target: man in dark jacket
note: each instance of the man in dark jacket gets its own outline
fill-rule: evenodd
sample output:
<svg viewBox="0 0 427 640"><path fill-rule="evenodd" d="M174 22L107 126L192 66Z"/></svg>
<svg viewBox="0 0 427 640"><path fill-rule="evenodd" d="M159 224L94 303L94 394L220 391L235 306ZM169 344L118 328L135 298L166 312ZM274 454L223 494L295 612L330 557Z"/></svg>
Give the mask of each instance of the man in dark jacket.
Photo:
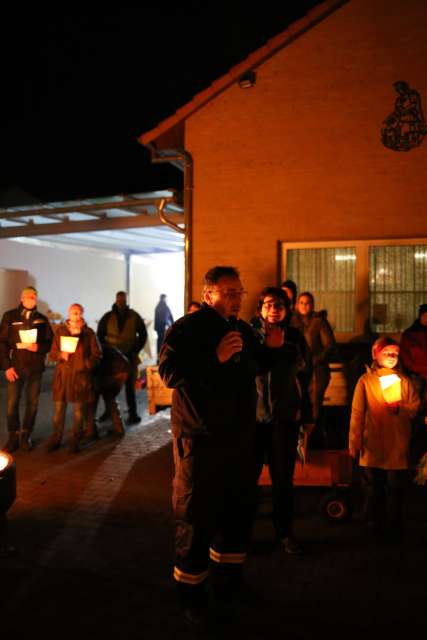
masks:
<svg viewBox="0 0 427 640"><path fill-rule="evenodd" d="M45 357L51 347L52 331L47 318L37 310L37 290L33 287L25 287L22 292L20 305L15 309L7 311L3 316L0 327L0 362L7 380L7 422L9 437L3 449L11 453L20 447L28 452L33 447L31 436L35 423L41 386L42 375L45 367ZM23 420L21 425L19 410L19 404L24 388L26 395L26 407Z"/></svg>
<svg viewBox="0 0 427 640"><path fill-rule="evenodd" d="M164 339L165 334L168 328L172 325L174 321L172 313L169 307L166 302L166 294L161 294L159 301L155 308L154 328L157 334L157 356L159 357L160 352Z"/></svg>
<svg viewBox="0 0 427 640"><path fill-rule="evenodd" d="M139 359L139 353L144 347L147 337L147 333L144 321L139 314L127 305L127 294L121 291L116 294L116 301L112 307L112 311L106 313L100 320L97 331L97 335L101 343L118 348L128 359L130 366L130 372L125 387L128 410L128 417L125 424L130 425L138 423L141 419L137 412L137 407L135 389L135 384L137 376Z"/></svg>
<svg viewBox="0 0 427 640"><path fill-rule="evenodd" d="M249 325L238 317L244 291L236 268L219 266L208 271L205 277L204 302L201 309L178 320L167 333L160 356L159 372L167 386L174 388L172 403L172 420L175 469L173 499L176 521L176 557L174 575L183 603L187 620L197 625L206 615L206 586L210 559L214 570L212 574L214 593L230 601L241 568L245 560L254 514L256 485L254 467L255 412L256 399L255 377L261 366L268 366L273 348L283 344L283 331L276 329L267 334L264 346L257 341Z"/></svg>

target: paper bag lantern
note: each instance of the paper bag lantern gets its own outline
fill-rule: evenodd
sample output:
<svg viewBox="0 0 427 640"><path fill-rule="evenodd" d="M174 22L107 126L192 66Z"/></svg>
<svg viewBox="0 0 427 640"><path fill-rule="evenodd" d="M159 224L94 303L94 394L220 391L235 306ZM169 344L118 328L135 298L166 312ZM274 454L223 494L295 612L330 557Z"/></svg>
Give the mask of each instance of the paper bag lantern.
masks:
<svg viewBox="0 0 427 640"><path fill-rule="evenodd" d="M380 379L380 383L384 400L388 404L395 404L401 401L401 379L395 374L389 374L391 375L381 376Z"/></svg>
<svg viewBox="0 0 427 640"><path fill-rule="evenodd" d="M32 344L36 343L37 339L37 328L32 329L24 330L19 330L19 334L21 343L26 344Z"/></svg>
<svg viewBox="0 0 427 640"><path fill-rule="evenodd" d="M79 338L78 337L68 336L61 336L60 339L60 348L61 352L70 353L70 354L75 353L77 346Z"/></svg>

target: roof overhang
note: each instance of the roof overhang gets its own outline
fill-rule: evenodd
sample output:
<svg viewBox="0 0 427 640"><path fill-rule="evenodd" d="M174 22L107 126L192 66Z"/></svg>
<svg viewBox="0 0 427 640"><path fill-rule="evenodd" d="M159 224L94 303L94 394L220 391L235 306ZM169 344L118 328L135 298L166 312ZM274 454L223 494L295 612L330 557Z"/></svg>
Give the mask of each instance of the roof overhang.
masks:
<svg viewBox="0 0 427 640"><path fill-rule="evenodd" d="M42 238L60 243L74 244L123 252L146 253L153 250L160 251L182 250L184 242L183 236L165 226L162 221L166 218L184 232L184 221L183 208L177 201L174 191L166 190L147 193L62 202L53 202L42 205L32 205L0 209L0 239Z"/></svg>

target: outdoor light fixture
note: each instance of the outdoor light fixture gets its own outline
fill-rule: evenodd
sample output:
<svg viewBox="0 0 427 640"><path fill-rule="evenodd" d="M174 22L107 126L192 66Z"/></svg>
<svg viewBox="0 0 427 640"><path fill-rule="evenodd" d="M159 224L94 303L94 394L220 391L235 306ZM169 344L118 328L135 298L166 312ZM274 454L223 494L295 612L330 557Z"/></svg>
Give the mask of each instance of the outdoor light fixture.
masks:
<svg viewBox="0 0 427 640"><path fill-rule="evenodd" d="M15 463L13 457L9 454L3 451L0 451L0 555L5 551L12 548L8 546L7 533L7 522L6 513L12 505L16 497L16 476Z"/></svg>
<svg viewBox="0 0 427 640"><path fill-rule="evenodd" d="M256 81L256 73L253 71L249 71L240 76L240 77L238 81L239 85L240 88L244 89L246 88L250 88L255 85Z"/></svg>

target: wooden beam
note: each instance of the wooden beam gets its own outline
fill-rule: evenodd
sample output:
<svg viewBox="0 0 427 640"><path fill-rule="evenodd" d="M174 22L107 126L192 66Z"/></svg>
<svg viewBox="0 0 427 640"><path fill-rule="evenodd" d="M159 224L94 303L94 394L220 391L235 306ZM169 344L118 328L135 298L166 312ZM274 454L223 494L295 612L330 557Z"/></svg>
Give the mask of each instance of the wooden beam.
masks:
<svg viewBox="0 0 427 640"><path fill-rule="evenodd" d="M164 226L158 215L135 215L137 216L98 219L70 222L72 221L42 224L27 223L18 226L8 227L0 227L0 238L10 238L27 236L55 235L60 234L77 233L108 230L115 229L125 229L147 227ZM168 218L178 224L184 222L184 214L168 213Z"/></svg>
<svg viewBox="0 0 427 640"><path fill-rule="evenodd" d="M135 198L130 198L115 202L110 201L108 202L94 203L85 205L76 203L74 206L52 207L28 208L11 211L7 209L0 209L0 219L10 219L23 217L42 216L47 216L71 213L91 213L97 211L102 211L107 214L109 209L133 208L142 207L150 205L158 205L163 198L166 202L174 202L176 198L172 197L143 198L139 199Z"/></svg>

